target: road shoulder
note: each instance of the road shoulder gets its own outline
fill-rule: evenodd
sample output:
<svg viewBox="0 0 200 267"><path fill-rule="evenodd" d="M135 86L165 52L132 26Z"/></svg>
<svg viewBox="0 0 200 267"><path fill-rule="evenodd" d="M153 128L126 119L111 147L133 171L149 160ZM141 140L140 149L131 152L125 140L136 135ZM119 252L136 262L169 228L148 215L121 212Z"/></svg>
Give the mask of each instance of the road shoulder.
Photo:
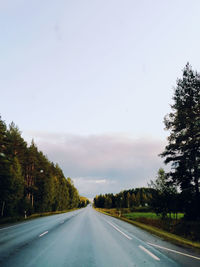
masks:
<svg viewBox="0 0 200 267"><path fill-rule="evenodd" d="M126 222L140 228L153 234L173 243L173 244L182 246L188 248L188 247L192 248L191 247L198 251L200 254L200 243L198 242L194 242L190 240L184 238L171 233L169 233L165 231L155 227L147 225L144 224L139 222L133 221L129 219L122 217L115 216L105 212L98 208L95 208L95 210L102 213L107 215L118 219Z"/></svg>

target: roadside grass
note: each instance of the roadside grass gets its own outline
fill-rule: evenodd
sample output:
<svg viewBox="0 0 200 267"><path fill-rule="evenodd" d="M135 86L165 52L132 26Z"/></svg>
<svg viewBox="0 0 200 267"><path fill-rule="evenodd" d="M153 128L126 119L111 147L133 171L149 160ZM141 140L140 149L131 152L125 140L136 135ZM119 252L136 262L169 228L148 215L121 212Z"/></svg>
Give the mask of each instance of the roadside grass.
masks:
<svg viewBox="0 0 200 267"><path fill-rule="evenodd" d="M151 212L130 212L132 213L127 213L123 214L123 216L129 219L134 220L138 218L142 218L140 217L154 219L158 219L162 218L155 213ZM182 213L178 213L177 215L177 219L180 219L184 217L184 214ZM176 219L175 214L171 214L172 219ZM169 217L170 217L169 213L168 216Z"/></svg>
<svg viewBox="0 0 200 267"><path fill-rule="evenodd" d="M160 227L156 227L148 224L149 220L152 221L158 221L159 218L156 219L151 217L150 218L142 216L140 218L139 214L134 220L128 218L124 216L127 214L121 214L118 210L114 209L104 209L94 208L98 211L107 215L111 216L129 223L140 228L149 232L165 239L175 244L187 247L192 247L196 249L200 250L200 242L189 240L191 239L185 238L183 237L162 229ZM136 221L139 219L144 219L145 222ZM148 215L146 214L147 216L151 216L150 214Z"/></svg>

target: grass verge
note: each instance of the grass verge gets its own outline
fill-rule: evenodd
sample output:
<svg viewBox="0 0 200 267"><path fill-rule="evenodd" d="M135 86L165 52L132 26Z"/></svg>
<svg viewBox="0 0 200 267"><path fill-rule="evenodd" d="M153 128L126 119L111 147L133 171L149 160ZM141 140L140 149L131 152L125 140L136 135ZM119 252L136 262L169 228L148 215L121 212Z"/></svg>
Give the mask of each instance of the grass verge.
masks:
<svg viewBox="0 0 200 267"><path fill-rule="evenodd" d="M195 248L199 250L200 248L200 243L198 242L194 242L192 241L176 235L165 231L155 227L141 223L141 222L134 221L121 216L121 217L115 215L107 212L103 209L95 208L97 211L102 213L116 218L129 223L140 228L158 236L164 238L164 239L173 243L179 245L187 247L191 247Z"/></svg>
<svg viewBox="0 0 200 267"><path fill-rule="evenodd" d="M143 217L151 219L158 219L162 218L155 213L151 212L130 212L123 215L123 216L127 218L128 219L134 220L135 219ZM177 218L178 219L180 219L184 217L184 214L182 213L178 213ZM172 213L172 219L175 219L175 217ZM169 214L168 217L169 219Z"/></svg>

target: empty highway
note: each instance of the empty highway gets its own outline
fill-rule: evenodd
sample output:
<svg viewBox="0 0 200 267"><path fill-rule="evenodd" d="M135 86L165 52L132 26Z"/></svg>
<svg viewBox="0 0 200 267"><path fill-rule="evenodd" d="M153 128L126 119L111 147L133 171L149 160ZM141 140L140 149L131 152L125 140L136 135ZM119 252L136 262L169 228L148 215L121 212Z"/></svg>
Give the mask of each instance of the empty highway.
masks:
<svg viewBox="0 0 200 267"><path fill-rule="evenodd" d="M190 249L185 249L171 244L163 240L127 223L103 214L99 213L90 207L67 213L40 218L0 228L0 266L20 266L18 267L29 266L43 267L47 266L58 267L62 266L85 267L95 266L100 267L115 267L119 266L123 267L130 266L190 266L200 266L200 255Z"/></svg>

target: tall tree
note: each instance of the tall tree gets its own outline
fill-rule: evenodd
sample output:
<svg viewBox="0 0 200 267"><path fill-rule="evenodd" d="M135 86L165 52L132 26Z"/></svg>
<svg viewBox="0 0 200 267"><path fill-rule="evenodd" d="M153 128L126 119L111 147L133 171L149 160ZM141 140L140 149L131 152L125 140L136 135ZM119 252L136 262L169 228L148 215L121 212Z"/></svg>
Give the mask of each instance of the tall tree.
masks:
<svg viewBox="0 0 200 267"><path fill-rule="evenodd" d="M0 202L1 216L4 216L4 213L5 207L7 204L8 197L9 191L11 184L10 165L10 162L6 154L7 138L7 129L6 125L2 119L1 121L1 115L0 118Z"/></svg>
<svg viewBox="0 0 200 267"><path fill-rule="evenodd" d="M129 192L128 191L126 198L126 207L129 208L130 208L131 196Z"/></svg>
<svg viewBox="0 0 200 267"><path fill-rule="evenodd" d="M44 166L39 166L39 158L40 160L40 165L42 165L43 161L41 163L41 158L37 148L33 140L32 141L30 147L29 146L26 152L26 161L24 165L25 166L24 170L25 178L25 196L33 208L34 204L34 194L36 190L36 188L35 184L37 175L43 167Z"/></svg>
<svg viewBox="0 0 200 267"><path fill-rule="evenodd" d="M22 137L19 128L12 122L9 126L7 133L7 137L8 141L7 146L7 152L11 158L17 157L20 163L22 166L25 160L25 155L27 148L27 144Z"/></svg>
<svg viewBox="0 0 200 267"><path fill-rule="evenodd" d="M151 179L150 184L149 183L150 188L154 189L152 192L152 198L150 203L155 212L162 215L162 219L166 217L169 212L170 214L173 210L174 212L173 205L175 205L175 204L174 200L177 193L176 187L171 184L167 183L166 175L163 169L161 167L158 172L158 174L155 180L153 182Z"/></svg>
<svg viewBox="0 0 200 267"><path fill-rule="evenodd" d="M173 98L172 112L167 116L165 118L164 122L167 130L170 130L170 135L168 138L168 144L161 156L165 158L165 163L171 163L172 170L168 174L168 180L175 184L179 185L185 200L185 212L188 218L195 219L200 218L200 140L200 74L192 70L192 67L188 63L183 71L183 77L177 80L177 86L176 86Z"/></svg>
<svg viewBox="0 0 200 267"><path fill-rule="evenodd" d="M19 210L19 201L23 198L24 194L24 179L22 175L22 170L21 166L17 157L14 157L14 158L11 163L10 168L11 182L9 190L9 201L8 205L9 209L9 213L12 215L13 214L17 214Z"/></svg>
<svg viewBox="0 0 200 267"><path fill-rule="evenodd" d="M130 206L133 207L136 205L136 198L134 193L132 193L130 201Z"/></svg>
<svg viewBox="0 0 200 267"><path fill-rule="evenodd" d="M79 206L79 195L71 179L66 179L62 171L58 165L54 165L36 146L33 141L29 147L22 137L18 127L12 122L7 130L6 124L2 121L0 115L0 216L9 216L26 213L28 215L35 211L37 212L63 210L74 208Z"/></svg>

